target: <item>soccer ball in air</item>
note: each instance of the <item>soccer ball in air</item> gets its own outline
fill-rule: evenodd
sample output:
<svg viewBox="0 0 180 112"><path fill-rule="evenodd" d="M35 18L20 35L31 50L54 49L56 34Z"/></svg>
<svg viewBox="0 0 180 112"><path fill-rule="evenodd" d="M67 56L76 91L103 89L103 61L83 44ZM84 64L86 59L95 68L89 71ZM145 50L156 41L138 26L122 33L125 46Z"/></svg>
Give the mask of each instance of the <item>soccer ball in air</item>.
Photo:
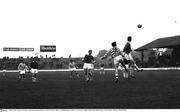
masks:
<svg viewBox="0 0 180 112"><path fill-rule="evenodd" d="M138 24L137 26L138 28L142 28L142 24Z"/></svg>

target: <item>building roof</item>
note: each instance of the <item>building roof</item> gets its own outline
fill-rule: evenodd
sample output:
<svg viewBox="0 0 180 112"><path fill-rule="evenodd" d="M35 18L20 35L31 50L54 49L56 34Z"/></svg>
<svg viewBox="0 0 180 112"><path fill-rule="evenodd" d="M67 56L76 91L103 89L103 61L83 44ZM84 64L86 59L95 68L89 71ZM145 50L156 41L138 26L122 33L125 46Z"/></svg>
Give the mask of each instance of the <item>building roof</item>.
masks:
<svg viewBox="0 0 180 112"><path fill-rule="evenodd" d="M176 46L180 46L180 35L176 35L178 36L174 36L162 38L157 39L151 42L136 49L136 51L149 50L147 49L158 48L171 48Z"/></svg>

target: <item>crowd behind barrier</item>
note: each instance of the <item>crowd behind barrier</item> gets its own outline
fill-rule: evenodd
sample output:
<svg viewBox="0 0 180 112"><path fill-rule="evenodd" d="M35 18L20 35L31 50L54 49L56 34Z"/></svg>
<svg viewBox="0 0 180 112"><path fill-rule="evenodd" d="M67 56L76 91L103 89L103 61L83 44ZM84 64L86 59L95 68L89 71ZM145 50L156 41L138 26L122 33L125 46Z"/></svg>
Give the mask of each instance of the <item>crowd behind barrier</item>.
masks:
<svg viewBox="0 0 180 112"><path fill-rule="evenodd" d="M180 67L180 60L175 60L175 58L170 55L161 55L163 56L153 57L149 57L148 60L147 60L142 63L142 61L138 58L134 58L134 59L139 67L151 68L160 67ZM37 58L38 60L39 65L39 69L68 69L68 65L69 65L70 58ZM21 60L24 60L25 63L28 67L30 64L30 63L33 59L33 57L29 58L22 58L24 57L14 58L4 57L0 59L0 65L1 71L4 65L5 65L7 70L17 70L17 67ZM104 62L105 68L113 68L113 60L109 59L101 61L99 58L95 57L95 59L96 63L94 64L95 68L100 68L100 64ZM79 69L81 69L83 68L83 64L82 57L78 57L80 58L72 58L70 59L74 60L77 65Z"/></svg>

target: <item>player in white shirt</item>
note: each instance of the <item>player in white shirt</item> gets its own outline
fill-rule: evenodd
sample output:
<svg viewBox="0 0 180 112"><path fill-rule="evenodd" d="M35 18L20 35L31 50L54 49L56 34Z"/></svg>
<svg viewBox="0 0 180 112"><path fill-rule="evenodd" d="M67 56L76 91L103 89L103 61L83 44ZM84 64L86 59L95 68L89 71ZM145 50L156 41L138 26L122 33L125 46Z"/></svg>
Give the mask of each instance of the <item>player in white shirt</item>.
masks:
<svg viewBox="0 0 180 112"><path fill-rule="evenodd" d="M79 76L79 75L76 70L78 68L76 64L73 60L70 60L69 65L70 77L71 79L74 73L75 73L78 78Z"/></svg>
<svg viewBox="0 0 180 112"><path fill-rule="evenodd" d="M106 58L107 58L108 55L112 55L110 56L112 57L114 61L115 72L115 76L116 80L115 78L115 83L118 83L118 75L119 77L118 72L118 68L120 64L124 67L125 71L127 71L127 68L126 67L123 59L124 53L117 47L116 42L112 42L111 46L112 44L112 48L106 52L104 56L101 58L102 60Z"/></svg>
<svg viewBox="0 0 180 112"><path fill-rule="evenodd" d="M24 63L22 59L21 62L18 66L19 76L19 81L23 80L25 77L25 75L27 67L25 63Z"/></svg>
<svg viewBox="0 0 180 112"><path fill-rule="evenodd" d="M100 65L100 75L105 75L104 64L102 62Z"/></svg>

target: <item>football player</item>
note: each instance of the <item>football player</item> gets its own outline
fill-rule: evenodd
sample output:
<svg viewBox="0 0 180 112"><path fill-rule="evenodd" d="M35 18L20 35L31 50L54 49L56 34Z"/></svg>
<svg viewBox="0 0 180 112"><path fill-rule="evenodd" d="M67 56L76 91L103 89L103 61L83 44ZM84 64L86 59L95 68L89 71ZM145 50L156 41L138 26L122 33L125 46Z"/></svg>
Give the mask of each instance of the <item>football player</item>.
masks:
<svg viewBox="0 0 180 112"><path fill-rule="evenodd" d="M32 82L36 82L37 78L38 70L38 65L39 67L37 60L33 59L33 60L30 65L32 76Z"/></svg>
<svg viewBox="0 0 180 112"><path fill-rule="evenodd" d="M125 58L129 64L129 66L133 66L135 69L136 67L136 69L138 72L143 70L144 69L140 69L136 64L131 54L132 50L131 47L131 43L132 37L130 36L127 37L127 42L124 47L123 51L125 54ZM130 74L131 77L134 78L135 78L134 74Z"/></svg>
<svg viewBox="0 0 180 112"><path fill-rule="evenodd" d="M27 67L23 60L22 59L18 66L19 74L19 81L23 80L24 78L25 80L25 75Z"/></svg>
<svg viewBox="0 0 180 112"><path fill-rule="evenodd" d="M69 65L70 77L71 79L74 73L75 73L78 78L79 76L79 75L76 70L76 68L78 68L76 64L73 60L70 60Z"/></svg>
<svg viewBox="0 0 180 112"><path fill-rule="evenodd" d="M118 83L118 68L120 63L125 69L127 71L126 67L123 60L124 53L117 47L116 42L112 42L111 46L112 44L112 48L106 52L104 56L101 58L102 60L106 58L108 58L106 57L110 54L114 61L115 73L115 83Z"/></svg>
<svg viewBox="0 0 180 112"><path fill-rule="evenodd" d="M89 49L88 54L85 55L83 59L84 65L83 67L85 75L86 80L88 83L91 79L92 81L92 71L94 68L94 62L95 64L94 57L92 55L92 50L90 50Z"/></svg>
<svg viewBox="0 0 180 112"><path fill-rule="evenodd" d="M102 62L100 65L100 75L103 75L101 74L105 75L104 64Z"/></svg>

